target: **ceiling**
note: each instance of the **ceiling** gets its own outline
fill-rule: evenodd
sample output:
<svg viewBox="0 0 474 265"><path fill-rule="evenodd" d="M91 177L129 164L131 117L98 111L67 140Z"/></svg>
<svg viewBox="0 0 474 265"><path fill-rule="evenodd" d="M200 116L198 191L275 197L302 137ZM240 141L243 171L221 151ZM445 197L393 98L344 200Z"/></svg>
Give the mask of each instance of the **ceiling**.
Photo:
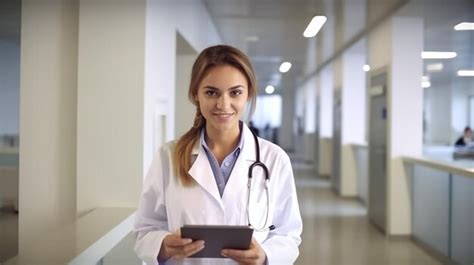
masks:
<svg viewBox="0 0 474 265"><path fill-rule="evenodd" d="M274 85L278 92L281 82L278 68L282 62L287 61L292 63L291 73L283 74L287 78L295 78L302 70L304 64L307 47L307 40L302 34L312 17L322 13L322 0L205 0L204 1L225 43L241 49L250 57L256 72L260 91L267 85Z"/></svg>
<svg viewBox="0 0 474 265"><path fill-rule="evenodd" d="M283 74L285 78L292 78L294 84L299 75L301 78L307 49L307 39L302 36L303 31L313 16L318 15L325 15L322 10L323 0L203 0L209 11L225 43L240 48L250 56L255 68L261 94L266 85L271 84L275 85L278 93L281 86L278 68L282 61L290 61L293 65L291 73ZM469 21L474 22L474 0L412 0L411 4L418 5L413 13L424 18L425 32L425 50L440 51L455 51L459 54L455 60L445 61L443 71L431 74L432 78L445 80L452 79L459 68L473 68L474 54L474 31L455 32L453 26L462 21ZM425 66L433 62L425 60Z"/></svg>

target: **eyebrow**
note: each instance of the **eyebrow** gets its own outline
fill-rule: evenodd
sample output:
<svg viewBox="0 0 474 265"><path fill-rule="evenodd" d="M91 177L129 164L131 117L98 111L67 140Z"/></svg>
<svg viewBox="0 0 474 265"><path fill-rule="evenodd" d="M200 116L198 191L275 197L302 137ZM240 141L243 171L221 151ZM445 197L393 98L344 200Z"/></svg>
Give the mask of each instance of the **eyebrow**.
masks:
<svg viewBox="0 0 474 265"><path fill-rule="evenodd" d="M238 85L231 87L226 90L232 90L238 88L243 88L243 86L241 85ZM204 86L204 88L207 88L216 90L220 90L219 88L211 86Z"/></svg>

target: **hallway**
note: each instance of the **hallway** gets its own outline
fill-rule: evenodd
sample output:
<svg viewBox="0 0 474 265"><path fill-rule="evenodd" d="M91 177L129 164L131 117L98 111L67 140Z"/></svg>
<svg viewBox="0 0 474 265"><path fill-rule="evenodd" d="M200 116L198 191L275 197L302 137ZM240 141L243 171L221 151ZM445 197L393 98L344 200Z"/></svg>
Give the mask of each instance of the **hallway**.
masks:
<svg viewBox="0 0 474 265"><path fill-rule="evenodd" d="M295 265L340 265L344 264L359 265L433 265L442 264L432 257L408 239L395 239L389 240L372 225L367 221L365 205L354 199L344 199L336 196L330 186L329 179L317 178L311 173L310 166L294 163L294 171L298 193L301 213L303 218L304 227L299 258Z"/></svg>

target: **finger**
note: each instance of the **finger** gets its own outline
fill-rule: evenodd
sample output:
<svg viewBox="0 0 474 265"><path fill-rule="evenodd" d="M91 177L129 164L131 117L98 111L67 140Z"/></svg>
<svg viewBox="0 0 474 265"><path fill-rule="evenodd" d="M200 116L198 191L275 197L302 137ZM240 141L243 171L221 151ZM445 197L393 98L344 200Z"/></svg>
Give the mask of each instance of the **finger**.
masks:
<svg viewBox="0 0 474 265"><path fill-rule="evenodd" d="M186 258L187 257L191 256L200 251L204 249L205 245L204 241L203 240L199 240L197 241L196 241L191 244L186 245L183 250L183 254Z"/></svg>
<svg viewBox="0 0 474 265"><path fill-rule="evenodd" d="M172 235L166 239L165 244L170 247L180 247L191 243L192 241L192 239L186 238L182 238L175 235Z"/></svg>
<svg viewBox="0 0 474 265"><path fill-rule="evenodd" d="M224 249L221 253L223 256L228 257L235 260L240 261L253 260L258 258L258 256L256 252L252 250L244 250L228 249Z"/></svg>

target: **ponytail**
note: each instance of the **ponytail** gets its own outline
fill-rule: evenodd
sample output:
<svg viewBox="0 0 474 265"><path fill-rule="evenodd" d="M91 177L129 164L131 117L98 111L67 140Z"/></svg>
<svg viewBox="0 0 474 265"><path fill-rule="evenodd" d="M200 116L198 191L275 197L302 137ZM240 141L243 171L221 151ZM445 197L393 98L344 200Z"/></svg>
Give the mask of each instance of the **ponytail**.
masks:
<svg viewBox="0 0 474 265"><path fill-rule="evenodd" d="M191 167L192 161L191 162L192 151L199 139L199 133L201 129L205 124L205 120L203 116L198 107L195 116L193 125L178 141L175 148L173 160L174 160L174 167L175 173L181 181L184 186L192 186L194 183L193 177L189 175L188 171Z"/></svg>

